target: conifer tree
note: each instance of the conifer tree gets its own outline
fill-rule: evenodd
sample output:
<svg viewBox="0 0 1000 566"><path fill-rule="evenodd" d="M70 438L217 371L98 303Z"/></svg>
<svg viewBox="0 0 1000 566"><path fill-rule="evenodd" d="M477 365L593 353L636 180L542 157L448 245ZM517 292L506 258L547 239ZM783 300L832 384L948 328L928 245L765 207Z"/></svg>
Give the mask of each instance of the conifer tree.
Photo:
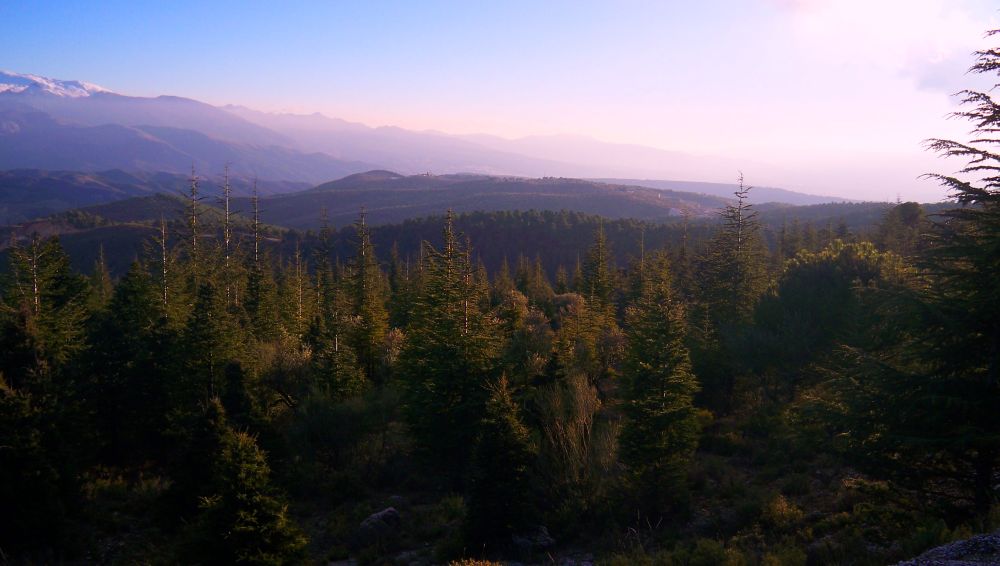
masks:
<svg viewBox="0 0 1000 566"><path fill-rule="evenodd" d="M4 551L3 560L17 560L21 553L59 543L65 533L64 519L67 513L66 495L62 486L66 478L61 477L58 461L59 456L45 445L45 430L52 424L29 392L12 388L0 373L0 466L0 506L4 511L0 515L0 547Z"/></svg>
<svg viewBox="0 0 1000 566"><path fill-rule="evenodd" d="M283 265L279 273L278 290L280 309L283 325L293 336L300 337L304 336L313 320L316 304L316 296L308 269L308 265L301 252L297 241L295 251L290 261ZM325 289L333 292L332 278L332 268L320 270L324 277L324 281L329 280L331 285L324 284L320 286L321 295Z"/></svg>
<svg viewBox="0 0 1000 566"><path fill-rule="evenodd" d="M514 281L511 276L508 260L504 257L500 267L494 278L493 285L492 296L494 304L500 304L510 296L511 291L515 290L516 286Z"/></svg>
<svg viewBox="0 0 1000 566"><path fill-rule="evenodd" d="M700 270L702 278L699 282L698 303L692 315L692 357L699 377L702 383L706 403L715 410L724 412L731 409L739 370L736 357L732 353L733 344L750 322L755 304L766 289L767 279L764 247L756 215L747 199L751 187L745 185L741 174L734 204L727 205L722 213L723 223L709 243L700 261Z"/></svg>
<svg viewBox="0 0 1000 566"><path fill-rule="evenodd" d="M107 264L104 251L104 246L100 244L97 258L91 273L90 280L90 298L88 306L91 311L96 311L104 308L107 304L111 297L113 286Z"/></svg>
<svg viewBox="0 0 1000 566"><path fill-rule="evenodd" d="M490 396L486 404L472 457L468 493L468 509L466 529L467 540L475 549L499 541L509 541L511 535L522 531L531 524L533 516L530 499L529 471L534 458L528 430L521 422L518 409L511 396L506 378L502 378L489 388Z"/></svg>
<svg viewBox="0 0 1000 566"><path fill-rule="evenodd" d="M249 329L258 340L269 341L276 339L282 328L278 302L278 291L270 261L269 254L259 253L256 260L252 260L247 267L246 289L244 301L244 307L250 322Z"/></svg>
<svg viewBox="0 0 1000 566"><path fill-rule="evenodd" d="M406 341L400 360L404 391L405 412L413 435L427 463L444 473L447 480L454 485L460 484L476 436L477 426L486 397L486 385L492 377L500 348L494 320L480 309L484 303L483 288L474 284L469 255L454 232L453 218L450 211L445 222L443 247L440 251L424 243L424 282L415 301Z"/></svg>
<svg viewBox="0 0 1000 566"><path fill-rule="evenodd" d="M0 315L0 349L5 354L0 361L0 369L13 387L21 388L30 377L49 377L82 349L87 296L87 285L85 280L71 270L68 257L55 237L43 241L35 235L26 245L16 244L9 249L9 273L0 295L3 300Z"/></svg>
<svg viewBox="0 0 1000 566"><path fill-rule="evenodd" d="M288 515L287 505L276 492L270 480L270 468L254 437L245 432L235 431L222 421L217 448L211 459L210 491L200 498L198 518L191 526L193 533L188 550L189 558L216 564L298 564L304 560L307 540ZM215 411L224 414L220 401L214 399Z"/></svg>
<svg viewBox="0 0 1000 566"><path fill-rule="evenodd" d="M741 173L739 180L739 187L735 193L737 203L728 205L722 213L723 225L710 243L702 268L705 279L702 298L709 309L709 316L716 329L726 325L744 323L749 320L756 301L766 288L767 280L764 258L765 252L756 213L747 200L751 188L745 184Z"/></svg>
<svg viewBox="0 0 1000 566"><path fill-rule="evenodd" d="M570 286L567 271L563 265L559 265L556 272L556 276L554 292L557 294L564 294L569 292Z"/></svg>
<svg viewBox="0 0 1000 566"><path fill-rule="evenodd" d="M614 288L610 253L602 220L595 234L593 243L586 254L582 269L582 283L580 290L588 300L593 309L607 310L613 307L612 301Z"/></svg>
<svg viewBox="0 0 1000 566"><path fill-rule="evenodd" d="M366 223L363 210L355 226L358 240L351 268L351 276L350 283L353 302L353 311L357 317L357 322L353 330L352 343L361 367L370 381L376 379L381 363L383 345L388 327L388 315L385 305L384 286L382 272L378 264L371 238L370 229Z"/></svg>
<svg viewBox="0 0 1000 566"><path fill-rule="evenodd" d="M242 334L235 318L226 307L225 298L217 287L207 281L200 286L191 316L186 324L181 342L184 351L178 353L182 363L181 375L172 388L175 406L190 408L199 401L217 395L224 383L224 369L229 362L238 358L243 344Z"/></svg>
<svg viewBox="0 0 1000 566"><path fill-rule="evenodd" d="M946 510L958 509L984 518L1000 499L997 480L1000 475L1000 440L996 425L1000 407L1000 299L996 277L1000 270L1000 157L997 152L1000 129L1000 106L990 93L967 90L960 93L965 109L954 115L972 122L974 139L965 143L939 139L929 140L929 146L944 156L968 161L955 175L930 175L950 190L958 206L940 214L928 235L927 248L920 261L921 275L910 298L893 304L897 315L888 317L884 340L854 351L840 381L843 397L850 403L848 435L855 456L897 487L913 491ZM970 72L1000 75L1000 47L979 51ZM988 34L997 37L1000 29Z"/></svg>
<svg viewBox="0 0 1000 566"><path fill-rule="evenodd" d="M649 513L661 513L665 505L682 500L687 466L692 458L698 442L699 426L692 399L700 387L693 373L685 340L685 315L682 305L674 300L667 260L662 253L650 259L637 301L626 311L628 346L623 368L625 423L620 436L620 453L629 473L629 479L640 506Z"/></svg>
<svg viewBox="0 0 1000 566"><path fill-rule="evenodd" d="M112 458L148 456L154 449L165 423L166 411L166 385L174 379L170 358L174 353L171 348L176 336L166 325L156 286L143 266L136 261L115 288L106 312L98 316L90 342L92 347L86 358L88 371L92 378L90 402L102 437Z"/></svg>
<svg viewBox="0 0 1000 566"><path fill-rule="evenodd" d="M192 290L186 280L186 267L179 254L179 246L171 246L168 225L162 216L159 222L157 235L144 243L143 259L150 271L158 292L162 315L170 327L177 329L182 328L190 313L190 309L193 298Z"/></svg>

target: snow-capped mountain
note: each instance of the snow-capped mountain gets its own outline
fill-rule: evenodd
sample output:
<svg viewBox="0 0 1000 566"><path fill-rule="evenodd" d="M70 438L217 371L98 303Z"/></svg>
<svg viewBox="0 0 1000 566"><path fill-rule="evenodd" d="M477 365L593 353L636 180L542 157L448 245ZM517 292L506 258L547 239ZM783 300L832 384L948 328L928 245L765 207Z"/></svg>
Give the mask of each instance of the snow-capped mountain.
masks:
<svg viewBox="0 0 1000 566"><path fill-rule="evenodd" d="M45 93L62 97L75 98L86 97L99 93L111 93L113 92L100 86L82 81L53 79L31 74L23 74L0 70L0 92L25 93Z"/></svg>

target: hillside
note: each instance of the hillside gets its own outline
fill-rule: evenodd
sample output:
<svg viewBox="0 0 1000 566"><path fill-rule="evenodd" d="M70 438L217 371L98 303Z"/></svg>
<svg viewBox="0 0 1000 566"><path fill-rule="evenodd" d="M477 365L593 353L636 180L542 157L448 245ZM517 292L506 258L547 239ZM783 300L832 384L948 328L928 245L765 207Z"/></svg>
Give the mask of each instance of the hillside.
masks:
<svg viewBox="0 0 1000 566"><path fill-rule="evenodd" d="M666 190L691 192L730 198L738 187L734 184L668 180L642 179L611 179L603 178L594 180L602 182L634 185ZM793 205L806 205L836 202L844 202L848 200L841 197L814 195L779 188L754 186L749 195L749 201L754 204L775 202Z"/></svg>
<svg viewBox="0 0 1000 566"><path fill-rule="evenodd" d="M374 171L359 175L354 175L301 192L270 197L261 201L262 217L267 223L301 229L318 227L321 223L321 212L325 209L330 222L338 226L353 221L363 206L372 224L396 223L406 219L441 214L449 208L457 212L514 210L566 210L615 218L632 218L644 220L662 220L687 214L696 217L709 216L725 203L724 199L696 194L664 191L632 186L614 185L578 179L552 178L535 179L473 175L421 175L405 176L385 171ZM249 201L237 198L237 208L249 209Z"/></svg>
<svg viewBox="0 0 1000 566"><path fill-rule="evenodd" d="M161 172L125 171L115 169L91 173L74 171L21 170L0 171L0 225L24 222L72 209L114 202L157 193L180 194L188 190L190 175ZM308 184L280 181L259 181L257 185L260 195L295 191L307 188ZM201 192L209 198L220 193L222 179L215 175L199 175ZM253 180L246 176L233 175L230 181L234 194L250 194Z"/></svg>

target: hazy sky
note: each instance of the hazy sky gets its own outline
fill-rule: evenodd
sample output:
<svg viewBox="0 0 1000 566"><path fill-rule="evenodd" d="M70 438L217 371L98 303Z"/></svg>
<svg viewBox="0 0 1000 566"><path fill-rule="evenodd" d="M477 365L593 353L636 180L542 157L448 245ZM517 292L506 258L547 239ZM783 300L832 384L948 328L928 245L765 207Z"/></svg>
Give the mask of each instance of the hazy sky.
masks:
<svg viewBox="0 0 1000 566"><path fill-rule="evenodd" d="M768 0L504 2L211 2L198 1L130 2L0 2L0 69L90 81L122 93L138 95L178 94L217 104L235 103L270 111L315 112L376 125L517 137L535 134L572 133L699 154L722 155L748 164L744 171L752 182L862 198L916 198L935 201L943 193L917 175L929 170L946 171L959 165L936 161L919 146L925 137L965 137L968 124L944 119L956 107L949 94L962 88L992 84L964 74L974 49L985 46L984 30L1000 26L995 0Z"/></svg>

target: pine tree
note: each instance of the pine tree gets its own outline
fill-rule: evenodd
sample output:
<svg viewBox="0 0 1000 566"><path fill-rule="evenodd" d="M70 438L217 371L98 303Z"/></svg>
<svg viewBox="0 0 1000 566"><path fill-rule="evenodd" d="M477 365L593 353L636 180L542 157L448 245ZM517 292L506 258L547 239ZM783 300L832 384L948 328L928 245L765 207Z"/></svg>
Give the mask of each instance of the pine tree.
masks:
<svg viewBox="0 0 1000 566"><path fill-rule="evenodd" d="M528 431L519 418L518 409L511 396L506 378L502 378L490 388L490 396L485 406L478 436L472 456L467 503L468 507L466 537L472 547L481 548L490 543L509 541L511 535L522 531L530 525L533 514L531 508L529 474L534 457Z"/></svg>
<svg viewBox="0 0 1000 566"><path fill-rule="evenodd" d="M178 353L181 364L181 374L171 388L174 406L192 408L198 401L218 395L224 382L224 369L229 362L239 358L244 343L242 333L235 318L226 307L225 298L217 287L207 281L199 287L196 301L180 342L183 351Z"/></svg>
<svg viewBox="0 0 1000 566"><path fill-rule="evenodd" d="M59 543L65 534L64 520L67 513L66 495L62 485L66 478L60 476L59 454L54 453L45 443L46 429L53 425L30 393L12 388L0 373L0 471L0 506L5 510L0 515L0 547L4 552L4 560L17 560L21 553Z"/></svg>
<svg viewBox="0 0 1000 566"><path fill-rule="evenodd" d="M626 311L628 345L623 371L626 420L620 438L621 457L629 472L629 477L638 503L647 513L661 513L666 505L683 500L687 467L694 454L700 432L693 399L700 386L693 374L685 341L685 315L682 305L674 300L666 257L661 253L650 259L637 301Z"/></svg>
<svg viewBox="0 0 1000 566"><path fill-rule="evenodd" d="M234 431L223 420L219 426L217 447L211 458L210 490L200 498L198 517L189 529L193 532L187 550L187 558L207 563L228 564L298 564L304 560L307 540L288 515L287 505L271 484L269 467L264 453L260 450L254 437L245 432ZM220 401L214 399L215 411L224 416Z"/></svg>
<svg viewBox="0 0 1000 566"><path fill-rule="evenodd" d="M156 286L143 266L136 261L115 288L106 312L98 317L89 341L92 347L86 358L86 368L92 380L89 398L90 405L109 455L115 461L130 457L139 458L148 457L156 448L158 439L165 426L166 412L166 386L174 377L170 368L171 347L176 340L176 334L166 325Z"/></svg>
<svg viewBox="0 0 1000 566"><path fill-rule="evenodd" d="M296 241L296 247L292 258L280 269L278 283L278 299L280 307L279 311L282 316L282 324L292 336L300 337L304 336L313 320L317 303L315 290L308 270L308 266ZM321 294L332 291L332 268L317 270L323 274L324 281L331 281L331 285L321 284L319 288Z"/></svg>
<svg viewBox="0 0 1000 566"><path fill-rule="evenodd" d="M459 485L469 459L482 409L486 400L485 385L491 380L502 344L497 339L496 322L480 308L484 303L483 288L474 284L468 250L463 248L454 230L453 218L450 212L446 219L443 248L439 251L424 243L424 282L416 298L404 348L400 358L406 416L412 433L427 463L444 473L447 480L454 485Z"/></svg>
<svg viewBox="0 0 1000 566"><path fill-rule="evenodd" d="M91 272L90 281L90 298L88 302L88 307L90 311L97 311L104 308L107 304L111 297L113 286L107 264L104 251L104 246L100 245L98 253L98 257Z"/></svg>
<svg viewBox="0 0 1000 566"><path fill-rule="evenodd" d="M555 286L554 291L557 294L564 294L568 292L570 288L568 275L564 265L559 265L556 272Z"/></svg>
<svg viewBox="0 0 1000 566"><path fill-rule="evenodd" d="M735 204L727 205L722 213L723 225L709 244L709 248L702 262L705 281L701 298L709 309L709 316L716 330L726 325L746 323L750 318L756 301L766 288L767 280L764 257L765 252L756 213L748 202L749 188L740 174Z"/></svg>
<svg viewBox="0 0 1000 566"><path fill-rule="evenodd" d="M506 257L504 257L500 267L494 279L492 295L494 304L500 304L509 298L511 292L515 290L516 285L511 276L509 264Z"/></svg>
<svg viewBox="0 0 1000 566"><path fill-rule="evenodd" d="M345 330L346 318L343 313L346 308L346 302L338 297L333 300L335 304L321 316L315 318L308 334L307 341L313 349L312 365L320 393L329 398L339 400L347 399L361 394L368 386L369 382L362 368L358 363L355 352L348 339L349 333Z"/></svg>
<svg viewBox="0 0 1000 566"><path fill-rule="evenodd" d="M765 251L756 214L747 200L750 187L745 185L741 174L735 204L728 205L722 213L723 224L713 237L700 261L701 278L696 307L692 314L692 358L704 388L705 402L715 410L725 412L731 409L739 371L737 357L732 354L733 345L750 322L755 305L767 287L767 277Z"/></svg>
<svg viewBox="0 0 1000 566"><path fill-rule="evenodd" d="M249 329L259 341L271 341L277 339L282 328L278 302L278 291L268 254L260 253L246 268L247 275L244 308L249 319Z"/></svg>
<svg viewBox="0 0 1000 566"><path fill-rule="evenodd" d="M0 312L0 350L6 354L0 360L0 370L12 386L20 388L33 378L48 377L82 350L88 290L86 280L71 271L68 257L55 237L42 241L35 235L27 245L16 244L9 249L9 273L0 295L3 300Z"/></svg>
<svg viewBox="0 0 1000 566"><path fill-rule="evenodd" d="M380 369L383 345L388 327L388 315L385 304L383 276L378 264L371 238L370 228L366 224L363 210L355 226L358 240L355 255L352 261L350 285L353 302L353 310L358 319L352 334L352 343L361 367L369 380L375 380Z"/></svg>
<svg viewBox="0 0 1000 566"><path fill-rule="evenodd" d="M579 291L588 299L592 309L605 310L613 308L612 299L614 288L610 253L602 220L594 236L594 241L586 254L582 269L582 284Z"/></svg>
<svg viewBox="0 0 1000 566"><path fill-rule="evenodd" d="M929 140L929 146L947 157L967 160L967 165L954 175L930 175L950 190L959 206L941 213L930 231L926 249L919 263L923 274L910 308L911 318L894 319L891 335L896 338L870 356L876 363L864 363L866 382L862 392L851 392L857 413L856 447L901 486L913 489L943 505L957 505L983 518L1000 499L997 480L1000 470L1000 442L995 421L1000 413L1000 297L996 278L1000 270L1000 158L997 153L1000 126L1000 106L990 93L967 90L960 93L965 109L954 115L972 122L974 139L966 143L939 139ZM970 72L1000 75L1000 47L979 51ZM877 427L866 426L860 415L878 415Z"/></svg>
<svg viewBox="0 0 1000 566"><path fill-rule="evenodd" d="M168 225L161 216L157 235L144 243L143 260L150 270L153 280L156 285L161 306L162 315L170 326L177 329L182 328L189 315L194 296L191 288L186 279L186 267L180 257L179 250L171 245Z"/></svg>
<svg viewBox="0 0 1000 566"><path fill-rule="evenodd" d="M1000 499L996 483L1000 472L1000 441L996 425L1000 407L1000 301L996 277L1000 270L1000 162L996 151L1000 129L1000 106L988 93L964 91L960 94L967 109L954 115L972 121L975 139L966 143L936 139L928 144L944 156L969 160L967 165L954 175L930 175L951 191L959 206L941 213L928 232L915 276L876 308L866 309L870 339L845 351L831 370L831 397L828 407L853 464L926 507L952 518L975 515L983 519ZM1000 72L1000 48L979 51L971 72L992 73Z"/></svg>

